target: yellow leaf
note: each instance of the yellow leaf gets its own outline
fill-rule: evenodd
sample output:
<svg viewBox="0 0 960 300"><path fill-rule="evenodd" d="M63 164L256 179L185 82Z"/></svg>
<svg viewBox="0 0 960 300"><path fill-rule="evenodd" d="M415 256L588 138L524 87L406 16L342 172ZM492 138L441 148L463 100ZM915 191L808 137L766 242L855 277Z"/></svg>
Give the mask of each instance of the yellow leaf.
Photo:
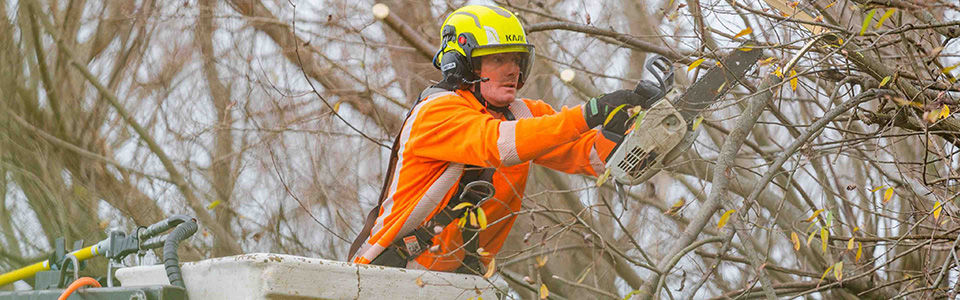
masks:
<svg viewBox="0 0 960 300"><path fill-rule="evenodd" d="M879 186L871 190L871 194L873 192L875 192L881 189L886 188L886 186Z"/></svg>
<svg viewBox="0 0 960 300"><path fill-rule="evenodd" d="M833 269L835 265L832 265L828 267L823 274L820 279L821 282L827 275ZM819 282L818 285L819 287Z"/></svg>
<svg viewBox="0 0 960 300"><path fill-rule="evenodd" d="M742 47L741 47L737 49L744 52L748 52L753 50L754 49L754 45L751 45L747 44L749 45L745 45Z"/></svg>
<svg viewBox="0 0 960 300"><path fill-rule="evenodd" d="M855 262L859 262L860 259L862 254L862 243L858 241L857 252L855 256Z"/></svg>
<svg viewBox="0 0 960 300"><path fill-rule="evenodd" d="M476 214L473 211L469 212L469 217L470 225L475 228L480 226L478 225Z"/></svg>
<svg viewBox="0 0 960 300"><path fill-rule="evenodd" d="M837 263L834 269L834 275L837 280L841 282L843 273L842 275L843 262L841 261Z"/></svg>
<svg viewBox="0 0 960 300"><path fill-rule="evenodd" d="M693 62L689 65L687 70L688 72L696 68L702 63L705 61L705 58L701 58Z"/></svg>
<svg viewBox="0 0 960 300"><path fill-rule="evenodd" d="M848 240L847 249L848 250L852 250L854 246L854 239L856 239L852 237Z"/></svg>
<svg viewBox="0 0 960 300"><path fill-rule="evenodd" d="M822 251L825 252L827 251L828 239L829 233L826 228L821 227L820 231L820 235L822 246Z"/></svg>
<svg viewBox="0 0 960 300"><path fill-rule="evenodd" d="M487 266L487 271L483 276L483 278L489 278L493 276L496 272L495 258L492 258Z"/></svg>
<svg viewBox="0 0 960 300"><path fill-rule="evenodd" d="M949 107L945 104L944 105L940 110L940 112L938 116L939 119L947 118L949 116L950 112L950 111Z"/></svg>
<svg viewBox="0 0 960 300"><path fill-rule="evenodd" d="M458 224L459 228L464 228L466 224L467 218L468 217L461 217L459 220Z"/></svg>
<svg viewBox="0 0 960 300"><path fill-rule="evenodd" d="M454 211L459 210L464 208L473 206L473 204L469 202L462 202L454 207L453 209Z"/></svg>
<svg viewBox="0 0 960 300"><path fill-rule="evenodd" d="M866 17L864 18L861 29L859 33L860 36L864 35L869 25L872 20L875 13L876 13L875 9L871 9L868 13Z"/></svg>
<svg viewBox="0 0 960 300"><path fill-rule="evenodd" d="M824 7L824 11L825 10L833 6L838 2L836 1L833 2Z"/></svg>
<svg viewBox="0 0 960 300"><path fill-rule="evenodd" d="M791 69L790 72L791 79L790 80L790 85L793 91L796 91L798 84L798 79L796 76L797 74L795 70Z"/></svg>
<svg viewBox="0 0 960 300"><path fill-rule="evenodd" d="M939 220L940 214L942 209L942 205L940 201L936 201L935 206L933 213L934 218L935 220Z"/></svg>
<svg viewBox="0 0 960 300"><path fill-rule="evenodd" d="M852 233L854 233L858 231L859 229L859 227L855 227L852 231Z"/></svg>
<svg viewBox="0 0 960 300"><path fill-rule="evenodd" d="M691 130L696 130L702 122L704 118L703 117L702 115L698 115L696 119L694 121L692 125Z"/></svg>
<svg viewBox="0 0 960 300"><path fill-rule="evenodd" d="M597 187L602 186L608 179L610 175L610 170L611 169L607 168L602 175L598 177L596 184Z"/></svg>
<svg viewBox="0 0 960 300"><path fill-rule="evenodd" d="M890 17L896 12L896 8L892 8L888 10L887 10L875 26L875 28L879 29L886 20Z"/></svg>
<svg viewBox="0 0 960 300"><path fill-rule="evenodd" d="M538 267L543 267L546 263L548 261L548 257L544 256L537 256L536 259Z"/></svg>
<svg viewBox="0 0 960 300"><path fill-rule="evenodd" d="M762 66L768 65L774 61L775 57L769 57L763 60L758 63L761 67Z"/></svg>
<svg viewBox="0 0 960 300"><path fill-rule="evenodd" d="M733 37L732 39L736 39L738 38L749 34L752 33L752 28L748 27L742 30Z"/></svg>
<svg viewBox="0 0 960 300"><path fill-rule="evenodd" d="M731 209L724 213L718 223L717 227L720 229L724 227L728 221L731 215L736 211L735 209Z"/></svg>
<svg viewBox="0 0 960 300"><path fill-rule="evenodd" d="M806 243L806 246L810 246L809 245L817 232L818 231L811 231L809 235L808 236Z"/></svg>
<svg viewBox="0 0 960 300"><path fill-rule="evenodd" d="M894 191L892 187L888 187L890 188L887 188L884 194L884 198L883 203L885 204L890 200L891 200Z"/></svg>
<svg viewBox="0 0 960 300"><path fill-rule="evenodd" d="M624 108L628 104L622 104L618 106L607 115L606 119L603 123L604 126L608 124L616 114L618 112Z"/></svg>
<svg viewBox="0 0 960 300"><path fill-rule="evenodd" d="M666 215L672 215L677 213L685 204L685 199L681 198L666 211L663 213Z"/></svg>
<svg viewBox="0 0 960 300"><path fill-rule="evenodd" d="M479 228L482 230L486 229L488 223L487 222L486 214L482 208L478 207L477 210L477 220L479 224Z"/></svg>
<svg viewBox="0 0 960 300"><path fill-rule="evenodd" d="M541 286L539 290L539 298L542 299L547 299L549 295L549 291L546 285L545 284L541 284Z"/></svg>
<svg viewBox="0 0 960 300"><path fill-rule="evenodd" d="M778 78L783 78L783 74L780 67L778 67L774 72L776 76L780 77Z"/></svg>
<svg viewBox="0 0 960 300"><path fill-rule="evenodd" d="M799 250L800 244L800 242L798 236L796 232L791 232L791 241L793 242L795 251L796 250Z"/></svg>
<svg viewBox="0 0 960 300"><path fill-rule="evenodd" d="M337 101L333 106L333 112L335 112L335 113L339 111L340 106L342 102L343 101Z"/></svg>
<svg viewBox="0 0 960 300"><path fill-rule="evenodd" d="M883 87L891 80L892 76L887 76L883 78L879 85L879 87Z"/></svg>
<svg viewBox="0 0 960 300"><path fill-rule="evenodd" d="M221 201L219 200L217 200L213 202L206 207L208 209L212 209L216 207L221 204Z"/></svg>
<svg viewBox="0 0 960 300"><path fill-rule="evenodd" d="M717 90L716 93L719 94L722 92L725 87L727 83L728 82L724 82Z"/></svg>
<svg viewBox="0 0 960 300"><path fill-rule="evenodd" d="M804 221L806 222L810 222L816 218L820 213L824 211L824 209L819 209L815 211L809 218Z"/></svg>
<svg viewBox="0 0 960 300"><path fill-rule="evenodd" d="M960 63L958 63L951 66L943 68L941 71L944 74L949 76L951 71L959 66L960 66Z"/></svg>

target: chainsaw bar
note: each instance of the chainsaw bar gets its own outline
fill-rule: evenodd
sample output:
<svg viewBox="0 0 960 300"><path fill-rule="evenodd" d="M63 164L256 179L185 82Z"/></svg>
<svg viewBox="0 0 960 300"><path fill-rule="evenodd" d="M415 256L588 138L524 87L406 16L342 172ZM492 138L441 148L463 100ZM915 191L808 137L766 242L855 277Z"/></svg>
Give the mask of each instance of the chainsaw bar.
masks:
<svg viewBox="0 0 960 300"><path fill-rule="evenodd" d="M721 65L714 66L703 76L692 85L675 101L674 105L686 121L691 124L697 116L706 108L715 102L730 89L740 83L746 73L759 59L762 55L762 51L758 49L752 49L748 51L744 51L740 47L722 59Z"/></svg>

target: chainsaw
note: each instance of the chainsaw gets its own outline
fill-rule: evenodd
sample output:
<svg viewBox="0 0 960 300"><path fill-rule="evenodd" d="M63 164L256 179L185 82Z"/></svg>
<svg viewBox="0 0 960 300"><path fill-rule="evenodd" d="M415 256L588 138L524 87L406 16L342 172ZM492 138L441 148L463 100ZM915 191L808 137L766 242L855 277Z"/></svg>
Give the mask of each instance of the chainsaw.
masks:
<svg viewBox="0 0 960 300"><path fill-rule="evenodd" d="M671 60L658 55L646 61L645 67L659 83L660 92L655 98L659 98L651 107L638 113L633 121L633 125L606 164L607 169L618 184L627 185L637 185L649 179L690 147L695 140L698 133L697 119L702 111L720 99L720 97L743 80L746 73L762 56L762 51L748 48L738 48L726 56L716 65L708 70L706 74L684 91L674 88L674 73ZM643 83L637 85L638 91Z"/></svg>

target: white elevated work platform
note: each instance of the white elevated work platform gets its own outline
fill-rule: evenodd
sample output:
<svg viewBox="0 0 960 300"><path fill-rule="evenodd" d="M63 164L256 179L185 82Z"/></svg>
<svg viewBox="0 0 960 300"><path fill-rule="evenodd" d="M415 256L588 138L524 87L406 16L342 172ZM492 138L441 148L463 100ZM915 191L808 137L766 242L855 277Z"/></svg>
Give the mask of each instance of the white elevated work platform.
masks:
<svg viewBox="0 0 960 300"><path fill-rule="evenodd" d="M507 284L496 276L488 280L479 276L354 264L345 262L278 254L253 253L180 264L189 299L437 299L467 299L480 297L491 300L498 299L498 294L507 291ZM115 274L123 286L134 286L170 284L162 265L119 268Z"/></svg>

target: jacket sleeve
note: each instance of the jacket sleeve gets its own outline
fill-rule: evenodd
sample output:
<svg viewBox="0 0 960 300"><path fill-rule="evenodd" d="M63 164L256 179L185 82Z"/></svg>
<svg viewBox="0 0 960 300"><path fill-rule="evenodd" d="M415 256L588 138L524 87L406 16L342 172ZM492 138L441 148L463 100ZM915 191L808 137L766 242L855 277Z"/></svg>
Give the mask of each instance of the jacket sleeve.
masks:
<svg viewBox="0 0 960 300"><path fill-rule="evenodd" d="M615 147L617 143L604 137L597 128L583 133L575 140L559 145L535 159L534 163L562 172L598 176L605 171L605 161ZM554 114L555 112L549 105L541 101L526 101L534 116Z"/></svg>
<svg viewBox="0 0 960 300"><path fill-rule="evenodd" d="M464 98L449 95L421 104L424 106L417 111L409 138L404 146L415 156L487 167L494 167L516 165L539 157L561 145L578 140L584 132L588 131L580 107L564 108L558 113L532 118L509 121L503 121L470 107Z"/></svg>

